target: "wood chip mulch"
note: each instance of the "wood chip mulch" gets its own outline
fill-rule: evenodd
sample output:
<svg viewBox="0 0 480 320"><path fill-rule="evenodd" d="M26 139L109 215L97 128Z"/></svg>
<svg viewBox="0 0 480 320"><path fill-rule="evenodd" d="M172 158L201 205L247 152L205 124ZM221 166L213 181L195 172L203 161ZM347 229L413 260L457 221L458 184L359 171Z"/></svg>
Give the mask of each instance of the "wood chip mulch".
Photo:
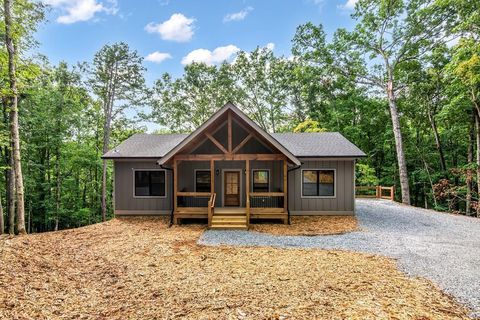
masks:
<svg viewBox="0 0 480 320"><path fill-rule="evenodd" d="M293 216L291 219L291 224L289 225L274 223L262 223L262 222L250 224L250 230L278 235L304 235L308 236L321 235L328 235L341 234L358 230L358 224L355 216Z"/></svg>
<svg viewBox="0 0 480 320"><path fill-rule="evenodd" d="M109 222L73 230L0 239L0 319L283 319L346 318L369 319L466 319L468 311L427 280L407 277L396 269L394 260L381 257L357 253L321 250L254 248L208 247L199 246L195 243L205 228L198 226L175 226L169 229L163 219L115 219Z"/></svg>

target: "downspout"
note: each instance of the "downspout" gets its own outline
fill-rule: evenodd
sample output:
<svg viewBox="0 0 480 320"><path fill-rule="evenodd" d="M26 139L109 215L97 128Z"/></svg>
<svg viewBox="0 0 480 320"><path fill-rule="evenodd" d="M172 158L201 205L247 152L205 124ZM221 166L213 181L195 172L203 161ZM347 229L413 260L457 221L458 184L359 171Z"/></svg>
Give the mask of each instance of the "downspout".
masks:
<svg viewBox="0 0 480 320"><path fill-rule="evenodd" d="M172 174L171 191L171 195L172 201L171 203L172 207L170 215L170 219L168 227L170 228L173 224L174 214L174 200L175 202L174 195L174 191L173 193L174 188L173 173L173 169L171 168L165 167L162 165L160 165L161 168L171 172Z"/></svg>
<svg viewBox="0 0 480 320"><path fill-rule="evenodd" d="M287 188L288 190L289 182L289 173L292 171L299 169L303 164L302 162L300 165L294 167L287 170ZM287 207L288 221L289 226L291 223L291 215L289 207L289 204ZM287 193L288 195L288 192Z"/></svg>

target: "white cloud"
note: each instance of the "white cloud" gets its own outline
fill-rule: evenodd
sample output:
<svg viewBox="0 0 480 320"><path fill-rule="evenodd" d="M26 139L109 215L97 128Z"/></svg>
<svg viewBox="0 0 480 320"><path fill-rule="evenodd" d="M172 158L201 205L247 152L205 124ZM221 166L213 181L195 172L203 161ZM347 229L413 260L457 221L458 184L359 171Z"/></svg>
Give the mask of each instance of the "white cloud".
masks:
<svg viewBox="0 0 480 320"><path fill-rule="evenodd" d="M341 9L346 10L353 10L355 8L355 4L359 1L357 0L347 0L347 2L342 5L337 6Z"/></svg>
<svg viewBox="0 0 480 320"><path fill-rule="evenodd" d="M211 65L223 62L228 60L240 50L239 48L234 45L226 45L228 46L218 47L212 51L205 49L197 49L192 51L185 56L182 60L182 64L186 65L195 62L204 63L208 65Z"/></svg>
<svg viewBox="0 0 480 320"><path fill-rule="evenodd" d="M150 33L158 33L163 40L169 40L179 42L188 42L192 37L194 33L193 28L193 24L195 19L186 17L182 14L178 13L175 13L167 20L162 23L154 23L152 22L145 26L145 30Z"/></svg>
<svg viewBox="0 0 480 320"><path fill-rule="evenodd" d="M275 44L271 42L270 43L266 43L268 44L264 47L267 49L271 51L273 51L275 47Z"/></svg>
<svg viewBox="0 0 480 320"><path fill-rule="evenodd" d="M168 53L164 53L157 51L154 52L149 54L145 57L145 60L151 62L156 63L160 63L167 59L171 59L173 57Z"/></svg>
<svg viewBox="0 0 480 320"><path fill-rule="evenodd" d="M64 14L59 16L56 20L58 23L67 24L71 24L76 22L87 21L93 19L96 13L103 12L107 14L114 15L118 12L117 0L108 0L104 2L99 2L96 0L45 0L44 3L56 9L58 9Z"/></svg>
<svg viewBox="0 0 480 320"><path fill-rule="evenodd" d="M249 11L250 13L253 9L254 8L249 6L238 12L228 14L224 17L223 22L239 21L244 20L249 13Z"/></svg>
<svg viewBox="0 0 480 320"><path fill-rule="evenodd" d="M325 0L309 0L309 2L314 4L315 5L320 9L322 9L325 3Z"/></svg>

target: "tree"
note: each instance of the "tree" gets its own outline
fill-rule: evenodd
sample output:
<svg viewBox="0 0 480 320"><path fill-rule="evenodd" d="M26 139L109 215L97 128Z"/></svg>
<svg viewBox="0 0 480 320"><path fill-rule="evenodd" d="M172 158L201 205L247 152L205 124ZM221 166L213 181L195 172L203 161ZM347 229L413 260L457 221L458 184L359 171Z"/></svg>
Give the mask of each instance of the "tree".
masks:
<svg viewBox="0 0 480 320"><path fill-rule="evenodd" d="M143 58L139 56L138 51L132 51L126 43L121 42L110 45L106 45L99 50L95 55L93 63L93 68L89 81L95 94L100 98L103 110L103 154L109 150L112 123L117 119L127 107L141 105L144 97L145 87L144 73L145 69L142 65ZM102 203L101 208L102 220L105 221L107 212L107 163L104 159L102 169Z"/></svg>
<svg viewBox="0 0 480 320"><path fill-rule="evenodd" d="M410 204L410 192L404 144L402 134L400 114L398 110L398 95L404 87L403 79L404 75L403 71L414 61L418 59L443 40L445 35L444 24L448 17L446 11L434 6L434 1L411 0L407 1L395 0L360 0L355 7L355 11L352 17L358 21L352 33L340 28L336 33L331 48L333 52L329 56L332 60L332 67L336 69L336 73L347 78L355 77L357 83L373 89L379 89L387 98L395 141L400 183L403 203Z"/></svg>
<svg viewBox="0 0 480 320"><path fill-rule="evenodd" d="M284 59L275 57L271 49L267 47L262 48L258 47L251 52L240 52L235 60L233 64L234 75L236 76L236 84L240 93L240 104L245 112L262 127L265 131L276 132L285 123L286 117L286 113L284 109L287 99L287 89L284 85L287 73L286 74L287 63Z"/></svg>
<svg viewBox="0 0 480 320"><path fill-rule="evenodd" d="M16 200L17 231L20 235L26 233L25 224L24 190L20 146L20 136L18 106L19 85L19 79L17 73L17 68L19 53L32 47L35 43L32 36L38 22L43 19L43 4L26 0L20 0L13 3L12 0L4 0L3 3L4 44L7 52L8 76L8 86L6 104L9 113L8 118L10 130L11 146L11 151L10 155L12 168L10 177L12 186L10 190L10 197L13 197L13 190ZM9 221L12 222L12 216Z"/></svg>
<svg viewBox="0 0 480 320"><path fill-rule="evenodd" d="M209 66L203 63L193 63L185 66L183 77L174 80L171 75L167 74L162 75L162 78L156 81L153 90L153 94L151 100L152 112L144 118L150 120L155 119L160 124L166 127L172 132L190 132L197 128L222 106L229 101L235 102L239 100L239 92L236 87L231 65L226 63L219 66Z"/></svg>
<svg viewBox="0 0 480 320"><path fill-rule="evenodd" d="M322 132L326 131L325 129L321 127L319 122L314 120L308 119L298 124L293 130L293 132Z"/></svg>

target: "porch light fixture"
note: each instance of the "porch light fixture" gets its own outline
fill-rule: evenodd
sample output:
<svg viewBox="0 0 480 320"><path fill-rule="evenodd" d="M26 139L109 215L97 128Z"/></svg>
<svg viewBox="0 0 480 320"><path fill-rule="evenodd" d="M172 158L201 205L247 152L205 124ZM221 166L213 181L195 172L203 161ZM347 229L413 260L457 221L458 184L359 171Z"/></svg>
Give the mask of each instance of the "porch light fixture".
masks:
<svg viewBox="0 0 480 320"><path fill-rule="evenodd" d="M218 177L219 173L219 169L216 169L215 173Z"/></svg>

